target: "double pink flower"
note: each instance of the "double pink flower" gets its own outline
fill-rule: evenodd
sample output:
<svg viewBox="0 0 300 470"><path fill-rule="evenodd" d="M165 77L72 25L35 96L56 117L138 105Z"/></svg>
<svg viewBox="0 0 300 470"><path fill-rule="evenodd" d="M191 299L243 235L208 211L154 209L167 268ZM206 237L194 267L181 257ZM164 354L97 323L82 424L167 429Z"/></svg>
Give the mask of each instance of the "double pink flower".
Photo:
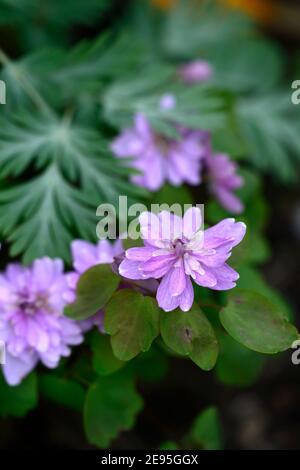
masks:
<svg viewBox="0 0 300 470"><path fill-rule="evenodd" d="M185 214L183 218L165 211L157 215L147 212L140 215L141 232L145 247L132 248L126 251L126 257L120 265L119 272L123 277L131 279L161 279L157 292L157 300L160 307L166 311L172 311L178 307L184 311L188 311L192 306L194 298L193 285L191 279L198 285L215 290L227 290L236 286L236 282L239 276L226 262L231 255L231 249L242 241L246 231L245 224L229 218L206 230L202 230L202 216L199 208L191 208Z"/></svg>

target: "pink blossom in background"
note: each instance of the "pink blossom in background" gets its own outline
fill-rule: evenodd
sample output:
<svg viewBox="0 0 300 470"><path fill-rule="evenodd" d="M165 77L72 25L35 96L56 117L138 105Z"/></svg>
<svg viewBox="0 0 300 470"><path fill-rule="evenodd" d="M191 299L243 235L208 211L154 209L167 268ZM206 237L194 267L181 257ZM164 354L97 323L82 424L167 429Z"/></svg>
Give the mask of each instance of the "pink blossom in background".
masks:
<svg viewBox="0 0 300 470"><path fill-rule="evenodd" d="M243 178L237 174L238 167L236 163L230 160L229 156L224 154L214 154L207 157L207 167L209 175L210 185L211 192L225 209L234 214L240 214L244 208L243 204L240 200L234 193L235 190L243 186L244 182Z"/></svg>
<svg viewBox="0 0 300 470"><path fill-rule="evenodd" d="M63 262L58 259L52 259L45 257L34 261L31 267L24 267L16 263L8 265L4 273L0 274L0 338L6 345L6 364L2 366L4 377L9 385L18 385L26 375L41 361L47 367L56 368L61 357L69 356L71 352L70 346L80 344L83 339L79 325L74 321L62 315L68 298L68 286L66 277L63 272Z"/></svg>
<svg viewBox="0 0 300 470"><path fill-rule="evenodd" d="M118 240L113 244L106 240L102 240L95 244L82 240L76 240L72 242L71 248L73 261L73 267L76 271L67 274L68 284L71 290L71 297L68 299L70 303L74 301L77 295L75 295L77 283L81 275L90 268L98 264L109 264L113 263L115 257L119 255L124 251L123 249L121 240ZM96 314L89 318L78 322L83 332L89 331L93 326L97 326L100 331L103 332L103 312L99 310Z"/></svg>
<svg viewBox="0 0 300 470"><path fill-rule="evenodd" d="M198 185L201 181L201 175L202 163L207 150L207 133L201 130L197 131L182 128L178 129L180 136L178 140L167 137L154 131L151 127L147 119L141 114L136 114L133 128L125 129L113 142L111 147L114 154L118 157L133 157L132 166L140 172L140 175L134 175L131 179L136 184L145 187L151 191L155 191L161 188L166 181L175 186L179 186L185 182L191 185ZM163 99L163 105L166 111L172 104L170 96L166 95Z"/></svg>
<svg viewBox="0 0 300 470"><path fill-rule="evenodd" d="M178 68L178 72L181 79L187 84L195 84L201 82L206 81L212 78L213 74L213 69L211 65L207 61L201 60L196 60L187 63Z"/></svg>
<svg viewBox="0 0 300 470"><path fill-rule="evenodd" d="M214 226L204 231L200 230L202 219L200 208L190 208L182 218L163 210L159 215L147 212L140 215L141 231L145 246L140 248L132 248L126 251L126 257L119 266L119 271L122 276L129 279L161 279L157 292L157 300L160 307L166 311L171 311L179 307L182 311L190 311L194 298L194 292L191 279L198 285L215 290L226 290L234 288L239 275L226 262L231 255L232 248L239 244L245 235L246 227L244 223L237 222L233 219L226 219Z"/></svg>

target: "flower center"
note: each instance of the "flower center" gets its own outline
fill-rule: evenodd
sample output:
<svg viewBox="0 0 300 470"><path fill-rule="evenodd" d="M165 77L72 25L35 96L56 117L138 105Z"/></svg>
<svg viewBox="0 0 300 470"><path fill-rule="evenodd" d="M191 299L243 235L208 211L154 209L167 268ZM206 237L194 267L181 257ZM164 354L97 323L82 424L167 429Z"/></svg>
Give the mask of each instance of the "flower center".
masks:
<svg viewBox="0 0 300 470"><path fill-rule="evenodd" d="M42 310L46 310L50 311L46 294L38 294L34 299L30 299L28 295L22 295L18 304L19 309L27 315L31 316L35 315L38 311Z"/></svg>
<svg viewBox="0 0 300 470"><path fill-rule="evenodd" d="M183 256L185 252L185 246L184 242L180 239L176 239L172 244L173 248L175 252L178 257Z"/></svg>
<svg viewBox="0 0 300 470"><path fill-rule="evenodd" d="M169 139L163 135L159 134L157 136L156 134L155 141L157 146L161 152L164 156L167 156L170 146L170 139Z"/></svg>

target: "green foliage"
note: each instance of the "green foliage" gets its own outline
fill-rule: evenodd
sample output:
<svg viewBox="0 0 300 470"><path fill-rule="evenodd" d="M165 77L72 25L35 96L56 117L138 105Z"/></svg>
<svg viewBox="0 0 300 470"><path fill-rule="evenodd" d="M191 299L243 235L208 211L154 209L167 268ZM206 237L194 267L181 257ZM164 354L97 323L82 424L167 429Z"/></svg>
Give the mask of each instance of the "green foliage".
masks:
<svg viewBox="0 0 300 470"><path fill-rule="evenodd" d="M187 314L178 309L173 312L162 312L160 318L161 335L164 341L169 348L179 354L188 357L200 367L204 370L209 370L213 368L216 362L218 354L218 343L213 329L203 312L198 307L194 306Z"/></svg>
<svg viewBox="0 0 300 470"><path fill-rule="evenodd" d="M45 41L57 43L67 39L67 34L75 25L95 23L109 7L109 0L64 0L63 2L59 0L1 0L0 5L0 21L15 28L22 38L26 46L35 46L37 41Z"/></svg>
<svg viewBox="0 0 300 470"><path fill-rule="evenodd" d="M125 362L118 359L113 353L111 345L110 338L106 335L99 334L96 330L93 334L91 341L91 348L93 353L93 357L92 361L94 370L98 375L103 376L109 375L115 372L124 366Z"/></svg>
<svg viewBox="0 0 300 470"><path fill-rule="evenodd" d="M250 160L260 169L264 171L270 171L283 180L288 180L295 179L295 164L299 164L300 147L299 140L299 109L291 103L291 99L290 95L280 90L275 90L270 93L262 95L257 95L241 99L237 105L237 116L240 126L240 130L248 147L247 153Z"/></svg>
<svg viewBox="0 0 300 470"><path fill-rule="evenodd" d="M243 143L239 142L241 149L245 149L244 156L261 171L272 173L284 181L293 179L295 175L295 168L299 163L299 107L292 105L290 93L283 92L281 84L286 68L283 51L273 42L263 39L255 30L248 19L238 14L229 13L212 2L206 0L200 8L193 0L187 0L180 3L179 8L175 8L169 16L163 31L163 46L170 57L191 59L197 56L208 61L213 66L214 74L210 84L232 92L235 97L234 115L226 134L233 136L233 131L237 133L234 140L242 139ZM234 142L230 142L230 149L234 148Z"/></svg>
<svg viewBox="0 0 300 470"><path fill-rule="evenodd" d="M221 432L218 413L215 407L211 407L206 409L196 418L194 422L190 433L187 438L187 440L193 442L193 448L207 450L220 450L222 447Z"/></svg>
<svg viewBox="0 0 300 470"><path fill-rule="evenodd" d="M154 299L128 289L123 289L113 295L105 309L104 328L106 332L111 336L111 343L114 353L118 359L125 361L132 359L141 352L148 351L153 341L159 335L159 315L160 311Z"/></svg>
<svg viewBox="0 0 300 470"><path fill-rule="evenodd" d="M10 415L12 416L21 417L37 406L38 399L37 378L36 373L32 373L24 379L20 385L12 387L7 385L1 373L0 376L0 416L6 416Z"/></svg>
<svg viewBox="0 0 300 470"><path fill-rule="evenodd" d="M159 448L161 450L178 450L178 446L177 446L176 442L170 441L166 441L162 443Z"/></svg>
<svg viewBox="0 0 300 470"><path fill-rule="evenodd" d="M142 193L124 180L125 170L113 159L114 163L96 129L88 129L66 121L61 122L52 115L30 115L26 113L10 120L6 117L1 123L0 140L0 174L4 177L18 177L26 171L30 165L34 165L40 172L30 180L25 182L16 181L12 186L0 190L0 228L12 244L11 253L16 255L24 252L24 261L28 262L41 255L58 256L69 259L69 246L76 233L83 238L95 238L95 209L102 201L117 204L119 194L132 189L134 194Z"/></svg>
<svg viewBox="0 0 300 470"><path fill-rule="evenodd" d="M222 449L222 444L221 429L219 415L215 407L209 407L204 410L196 417L188 434L181 439L179 443L172 441L163 442L160 446L161 450L193 449L194 450L218 450Z"/></svg>
<svg viewBox="0 0 300 470"><path fill-rule="evenodd" d="M48 373L44 373L39 376L39 387L40 391L46 399L48 399L67 407L69 407L77 411L82 411L85 398L85 392L83 387L77 382L73 380L68 378L60 377L56 375Z"/></svg>
<svg viewBox="0 0 300 470"><path fill-rule="evenodd" d="M228 295L228 304L221 310L220 315L221 322L226 331L237 341L254 351L266 354L274 354L285 350L291 347L292 343L299 338L296 328L287 321L284 314L265 297L250 290L236 289Z"/></svg>
<svg viewBox="0 0 300 470"><path fill-rule="evenodd" d="M118 127L130 126L132 122L132 116L138 112L147 117L154 128L170 137L175 137L179 134L171 123L176 123L190 128L210 130L220 129L224 124L224 112L226 105L225 101L220 93L210 86L202 85L191 87L187 87L176 82L172 83L171 68L159 65L156 69L152 67L144 72L142 77L136 76L114 83L106 92L104 99L105 117L109 122ZM167 110L160 107L160 100L165 93L174 95L176 99L176 105L174 109Z"/></svg>
<svg viewBox="0 0 300 470"><path fill-rule="evenodd" d="M165 353L164 350L154 343L149 351L141 354L133 361L132 366L133 371L140 380L147 382L155 382L163 379L167 372L169 363L168 357Z"/></svg>
<svg viewBox="0 0 300 470"><path fill-rule="evenodd" d="M71 318L78 320L82 320L91 316L104 307L105 305L119 286L120 280L119 276L112 272L111 265L101 264L92 267L82 274L76 286L76 299L74 303L68 305L65 309L65 314Z"/></svg>
<svg viewBox="0 0 300 470"><path fill-rule="evenodd" d="M246 387L255 383L262 371L264 363L264 359L262 355L250 350L234 340L231 336L230 336L221 332L218 336L220 347L220 353L216 368L216 376L221 382L227 385L232 386Z"/></svg>
<svg viewBox="0 0 300 470"><path fill-rule="evenodd" d="M162 35L162 44L165 50L168 55L182 59L192 59L198 56L203 56L207 51L211 51L223 45L229 48L238 41L247 36L252 30L250 21L241 15L237 14L233 14L227 10L219 7L216 3L210 0L205 0L201 6L195 0L180 0L179 7L172 10L166 21L166 25Z"/></svg>
<svg viewBox="0 0 300 470"><path fill-rule="evenodd" d="M251 285L251 289L261 294L278 307L278 308L285 316L288 320L292 320L293 316L291 307L287 303L278 292L271 288L266 282L260 272L252 267L246 265L239 267L239 271L240 277L237 283L237 286L242 289L247 289Z"/></svg>
<svg viewBox="0 0 300 470"><path fill-rule="evenodd" d="M239 93L258 92L265 92L279 83L282 77L284 64L282 51L273 43L261 38L251 38L247 37L242 40L242 46L240 42L232 43L228 48L228 44L224 43L213 49L208 52L207 58L214 68L214 72L213 83L217 86L230 90L235 94Z"/></svg>
<svg viewBox="0 0 300 470"><path fill-rule="evenodd" d="M237 192L246 206L241 218L247 225L247 234L242 244L235 248L229 263L240 273L238 288L230 292L217 293L195 286L195 304L190 312L162 312L154 299L143 295L132 283L132 289L118 289L120 280L107 265L96 265L81 276L77 286L77 300L65 309L66 315L76 320L87 319L102 308L105 312L104 327L107 334L101 334L97 329L87 334L85 345L69 362L63 361L54 373L30 374L18 387L9 387L0 375L0 416L23 416L38 403L37 383L43 397L84 413L84 426L90 443L106 449L120 432L131 428L144 403L135 386L136 379L146 383L161 380L168 369L168 356L189 358L204 371L215 367L215 375L223 384L242 387L253 384L261 373L265 359L260 353L273 354L288 349L298 336L297 329L290 324L291 310L280 295L268 286L257 268L270 257L270 249L264 234L268 217L260 173L269 172L283 181L293 180L299 165L299 107L292 106L289 93L284 92L286 73L291 66L276 42L265 40L248 19L225 10L212 1L183 0L165 16L156 15L147 2L132 2L115 21L109 14L117 3L106 0L0 0L0 36L13 58L0 49L0 78L7 83L7 106L1 107L0 132L0 231L2 240L9 243L11 257L19 256L25 264L43 255L70 260L70 243L75 237L95 241L96 207L107 201L117 207L119 195L128 195L129 203L145 201L149 194L128 181L135 170L128 169L129 160L114 158L109 149L110 142L121 129L131 126L136 113L144 113L156 132L177 139L179 126L211 131L213 151L228 153L239 162L246 184ZM220 449L222 445L218 415L215 408L208 408L197 417L188 435L179 442L165 441L161 449ZM198 188L165 186L151 197L151 203L183 204L205 202L205 216L210 225L228 216L216 201L207 201ZM207 60L215 72L209 83L186 87L179 77L178 68L183 62L198 58ZM172 93L176 99L176 108L167 110L160 109L160 100L165 93ZM78 41L83 27L91 39Z"/></svg>
<svg viewBox="0 0 300 470"><path fill-rule="evenodd" d="M102 448L107 448L113 439L116 438L120 431L127 430L133 427L137 413L143 408L143 401L136 391L132 377L121 372L107 377L101 377L94 383L90 387L87 393L84 408L84 424L87 437L90 443Z"/></svg>

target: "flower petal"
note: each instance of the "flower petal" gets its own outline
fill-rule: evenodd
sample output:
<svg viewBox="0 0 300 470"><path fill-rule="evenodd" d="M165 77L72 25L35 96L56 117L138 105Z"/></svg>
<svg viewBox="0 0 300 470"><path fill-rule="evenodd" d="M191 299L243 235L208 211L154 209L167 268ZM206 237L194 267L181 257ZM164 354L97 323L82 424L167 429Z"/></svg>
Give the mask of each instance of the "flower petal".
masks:
<svg viewBox="0 0 300 470"><path fill-rule="evenodd" d="M183 220L183 233L185 237L189 240L191 240L196 234L200 229L202 224L202 218L201 209L198 207L193 207L189 209L188 209L184 215Z"/></svg>
<svg viewBox="0 0 300 470"><path fill-rule="evenodd" d="M172 269L171 270L168 278L169 280L168 288L171 295L173 296L177 296L181 295L186 287L186 279L187 277L185 273L183 263L181 259L181 262L179 266Z"/></svg>
<svg viewBox="0 0 300 470"><path fill-rule="evenodd" d="M26 362L17 357L12 356L8 351L6 354L6 360L4 365L2 366L3 370L3 374L7 383L11 386L15 386L21 383L21 382L34 368L38 360L37 355L33 354L27 355Z"/></svg>
<svg viewBox="0 0 300 470"><path fill-rule="evenodd" d="M210 270L211 274L215 276L217 280L217 281L216 285L211 288L214 290L229 290L235 287L236 287L236 282L239 278L239 274L236 271L226 264L224 266L217 268L214 269L210 268Z"/></svg>
<svg viewBox="0 0 300 470"><path fill-rule="evenodd" d="M186 312L190 310L193 304L194 298L194 291L192 283L189 277L187 275L186 280L186 286L184 290L180 296L180 307L182 311Z"/></svg>
<svg viewBox="0 0 300 470"><path fill-rule="evenodd" d="M219 248L217 247L228 243L228 250L235 246L239 244L244 237L246 232L246 225L242 222L235 222L235 219L231 218L227 218L222 221L209 229L205 230L204 235L204 246L206 249L215 248Z"/></svg>
<svg viewBox="0 0 300 470"><path fill-rule="evenodd" d="M141 263L137 261L133 261L126 258L121 263L119 267L119 271L120 275L126 278L135 280L144 279L145 279L145 277L141 271Z"/></svg>
<svg viewBox="0 0 300 470"><path fill-rule="evenodd" d="M160 284L157 291L157 298L158 304L163 310L167 312L171 311L175 309L179 306L180 300L180 296L172 296L169 291L168 289L169 281L169 273L165 275Z"/></svg>

